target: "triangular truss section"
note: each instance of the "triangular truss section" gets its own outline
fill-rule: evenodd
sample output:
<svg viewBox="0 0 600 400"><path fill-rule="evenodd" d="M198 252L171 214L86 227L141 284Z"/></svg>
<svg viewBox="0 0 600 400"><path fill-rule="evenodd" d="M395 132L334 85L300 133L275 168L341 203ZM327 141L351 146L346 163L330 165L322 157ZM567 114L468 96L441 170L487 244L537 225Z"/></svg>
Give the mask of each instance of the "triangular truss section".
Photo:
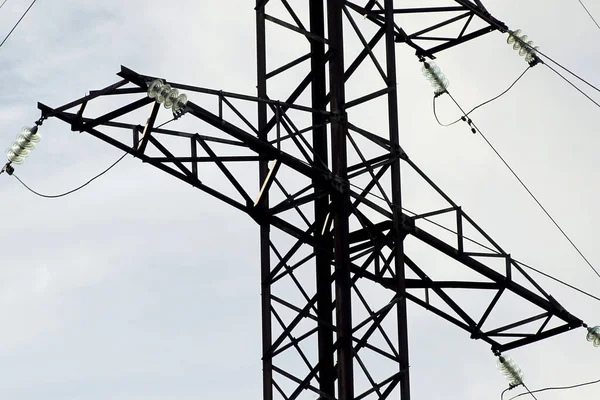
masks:
<svg viewBox="0 0 600 400"><path fill-rule="evenodd" d="M505 24L492 16L480 0L438 0L427 2L424 6L422 1L414 2L404 1L393 9L395 23L396 42L406 44L415 49L417 56L434 58L437 53L496 30L503 32L508 30ZM377 25L381 26L385 24L384 10L379 1L365 1L354 0L346 2L347 6Z"/></svg>
<svg viewBox="0 0 600 400"><path fill-rule="evenodd" d="M399 304L411 301L469 333L471 338L489 343L495 352L502 352L582 326L584 322L569 313L528 275L525 270L411 160L401 147L384 138L389 125L372 132L355 124L350 116L345 136L347 147L347 178L334 177L326 154L315 151L316 132L329 135L335 117L331 112L286 102L163 81L188 96L187 104L178 111L166 110L160 102L148 96L148 87L158 78L142 75L122 66L117 83L56 109L40 104L43 118L55 117L70 124L72 130L86 132L199 189L241 211L275 232L260 250L270 253L267 273L263 269L263 295L269 299L262 311L270 318L269 345L264 347L263 357L272 361L273 385L285 398L294 398L305 389L318 394L320 375L334 367L319 369L326 351L331 364L339 343L333 341L316 355L318 337L333 336L341 327L332 316L340 310L332 294L337 287L334 242L333 215L340 216L333 200L338 193L348 193L348 263L353 319L350 328L352 360L359 382L355 398L385 398L400 385L402 372L393 365L400 365L403 351L400 340ZM392 170L400 164L411 194L423 190L428 202L414 195L415 208L405 210L391 197ZM250 116L257 104L270 110L261 129ZM112 112L95 105L101 101L118 105ZM373 366L391 364L380 377ZM319 129L311 126L316 117L321 120ZM398 268L400 256L404 261L404 270ZM474 291L480 300L472 305ZM252 173L261 168L261 178Z"/></svg>
<svg viewBox="0 0 600 400"><path fill-rule="evenodd" d="M68 123L72 130L87 133L196 188L246 214L259 224L263 386L265 399L381 399L409 396L409 377L407 301L411 301L468 333L471 338L488 343L497 354L585 325L545 292L509 254L415 164L399 143L396 42L413 47L419 57L435 58L436 53L495 30L506 31L508 27L491 16L480 0L351 0L347 1L257 0L257 97L174 82L121 68L118 82L56 109L39 103L43 119L54 117Z"/></svg>

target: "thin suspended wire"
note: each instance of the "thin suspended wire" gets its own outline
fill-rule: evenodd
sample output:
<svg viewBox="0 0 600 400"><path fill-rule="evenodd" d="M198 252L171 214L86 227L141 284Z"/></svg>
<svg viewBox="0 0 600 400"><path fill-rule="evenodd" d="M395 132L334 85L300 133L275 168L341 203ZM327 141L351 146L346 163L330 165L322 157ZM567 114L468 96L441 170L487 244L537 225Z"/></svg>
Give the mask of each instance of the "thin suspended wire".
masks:
<svg viewBox="0 0 600 400"><path fill-rule="evenodd" d="M600 94L600 89L586 80L562 65L553 59L538 50L536 50L536 52L546 58L565 71L584 83L593 89L599 92Z"/></svg>
<svg viewBox="0 0 600 400"><path fill-rule="evenodd" d="M487 138L477 126L471 121L472 125L486 142L489 146L504 164L543 211L582 258L600 279L600 274L596 268L591 263L556 221L531 191L518 175ZM449 92L446 92L455 104L464 114L464 110L462 108Z"/></svg>
<svg viewBox="0 0 600 400"><path fill-rule="evenodd" d="M41 197L51 199L60 198L66 196L82 189L88 185L92 182L105 174L109 171L125 158L130 153L126 152L123 155L107 168L86 182L78 187L63 193L55 195L48 195L40 193L34 190L24 183L16 174L12 174L23 186L31 192ZM175 120L175 117L163 123L153 129L158 129L171 122Z"/></svg>
<svg viewBox="0 0 600 400"><path fill-rule="evenodd" d="M445 124L441 122L437 114L436 107L436 100L437 96L433 96L433 100L432 107L434 116L437 122L440 126L447 127L451 126L461 121L462 118L458 118L458 119L450 123Z"/></svg>
<svg viewBox="0 0 600 400"><path fill-rule="evenodd" d="M8 0L4 0L2 3L1 5L0 3L0 9L3 7Z"/></svg>
<svg viewBox="0 0 600 400"><path fill-rule="evenodd" d="M537 199L506 161L484 135L477 129L487 143L508 168L526 190L551 220L558 228L580 255L598 276L597 271L552 217ZM600 298L591 294L548 274L517 260L513 260L518 264L550 279L597 301L600 301ZM490 251L497 253L499 253L497 250L483 244L467 237L463 236L464 239ZM445 230L454 234L458 234L455 231L427 218L423 218L424 220ZM466 114L462 108L450 94L448 93L454 102L464 115ZM403 210L412 214L415 215L417 214L405 208ZM385 200L373 193L368 193L383 200ZM353 184L351 185L361 190L363 189ZM435 109L435 100L434 102L434 111ZM529 69L528 68L523 74Z"/></svg>
<svg viewBox="0 0 600 400"><path fill-rule="evenodd" d="M558 62L546 54L523 41L520 43L525 46L534 52L534 54L542 56L556 65L565 71L573 76L587 85L600 93L600 89L575 73Z"/></svg>
<svg viewBox="0 0 600 400"><path fill-rule="evenodd" d="M598 380L568 386L554 387L549 387L541 389L534 390L529 393L527 392L521 393L517 395L510 398L509 400L512 400L525 395L532 393L538 393L547 391L562 390L568 390L577 388L594 384L600 383L600 379Z"/></svg>
<svg viewBox="0 0 600 400"><path fill-rule="evenodd" d="M574 286L559 279L553 276L539 270L535 268L520 261L513 259L516 263L543 276L563 285L582 294L595 300L600 302L600 298Z"/></svg>
<svg viewBox="0 0 600 400"><path fill-rule="evenodd" d="M600 26L596 20L588 9L582 1L583 0L578 0L581 5L584 9L588 15L592 20L596 26L600 29Z"/></svg>
<svg viewBox="0 0 600 400"><path fill-rule="evenodd" d="M513 261L521 266L539 274L558 283L579 293L599 302L600 302L600 297L596 296L562 280L535 268L525 263L513 258ZM500 254L499 251L484 244L478 241L463 235L462 238L467 241L479 246L482 248L487 250L496 254ZM427 217L425 217L420 219L422 219L452 234L458 235L458 232L447 227ZM402 206L402 210L414 216L419 214ZM383 197L371 192L367 194L384 201L386 200ZM351 186L359 190L364 191L364 189L354 184L350 183Z"/></svg>
<svg viewBox="0 0 600 400"><path fill-rule="evenodd" d="M522 383L523 387L527 390L527 394L531 395L531 397L532 397L536 400L537 400L536 396L531 392L525 384L526 383Z"/></svg>
<svg viewBox="0 0 600 400"><path fill-rule="evenodd" d="M56 195L46 195L38 192L32 189L23 182L17 175L13 173L13 176L27 189L38 196L46 198L59 198L75 192L87 186L93 181L106 173L124 159L129 153L125 153L116 161L110 166L99 174L95 176L83 185L64 193ZM600 298L595 296L561 280L539 270L515 259L512 260L522 266L540 274L582 294L587 296L600 302ZM498 251L475 240L463 235L463 239L468 241L494 253L499 253ZM457 232L437 222L425 217L424 220L449 232L454 234L458 234ZM175 117L157 126L155 129L160 128L177 119L176 117ZM374 193L370 192L368 194L384 201L386 199ZM414 215L418 215L415 212L403 207L402 210ZM351 183L350 185L362 191L365 189ZM6 171L0 169L0 174Z"/></svg>
<svg viewBox="0 0 600 400"><path fill-rule="evenodd" d="M600 297L596 296L562 280L544 272L529 265L525 263L513 258L513 261L521 266L539 274L558 283L590 298L600 302ZM496 254L500 254L499 251L484 244L478 241L463 235L462 237L463 239L481 247ZM422 219L432 224L453 234L458 235L457 232L437 222L426 217ZM403 210L414 215L418 214L407 209L403 208Z"/></svg>
<svg viewBox="0 0 600 400"><path fill-rule="evenodd" d="M599 297L590 294L578 288L563 281L526 264L516 260L513 260L522 266L557 282L594 299L600 301ZM528 66L525 70L511 85L511 86L499 95L475 107L464 115L467 116L476 109L498 98L510 90L525 74L532 66ZM445 126L450 126L462 120L462 117L448 124L441 123L436 112L436 95L433 98L433 110L435 118L440 125ZM463 238L488 250L496 253L500 253L497 250L466 237ZM433 224L454 234L458 233L434 221L424 218L424 219ZM562 77L559 73L555 71L558 74ZM567 82L572 83L567 80ZM567 79L563 77L563 79Z"/></svg>
<svg viewBox="0 0 600 400"><path fill-rule="evenodd" d="M27 14L29 11L37 1L38 0L33 0L33 1L24 13L6 36L0 44L0 48L4 44Z"/></svg>
<svg viewBox="0 0 600 400"><path fill-rule="evenodd" d="M38 196L45 198L52 199L63 197L73 193L82 189L98 178L100 177L109 171L121 161L130 153L125 153L116 161L109 167L83 184L76 188L60 194L54 195L48 195L40 193L36 191L31 188L26 184L14 173L12 175L27 189Z"/></svg>
<svg viewBox="0 0 600 400"><path fill-rule="evenodd" d="M504 91L495 97L492 98L478 105L472 109L466 114L467 116L474 111L479 108L491 102L496 100L505 94L515 86L519 81L531 68L531 66L528 66L511 85Z"/></svg>
<svg viewBox="0 0 600 400"><path fill-rule="evenodd" d="M154 128L152 129L158 129L170 123L171 122L172 122L179 118L181 116L176 116L178 117L173 117L173 118L161 124Z"/></svg>
<svg viewBox="0 0 600 400"><path fill-rule="evenodd" d="M496 100L501 97L514 87L525 74L525 73L531 69L531 66L528 66L510 86L498 95L474 107L468 112L467 112L465 116L469 116L473 112L479 108ZM439 125L446 127L453 125L461 121L462 117L450 123L446 124L441 123L437 116L436 107L436 95L433 98L433 110L435 118Z"/></svg>
<svg viewBox="0 0 600 400"><path fill-rule="evenodd" d="M597 106L600 107L600 104L593 99L586 93L560 73L556 70L547 64L545 63L543 64L547 67L564 80L568 83L579 92L583 95L589 100Z"/></svg>
<svg viewBox="0 0 600 400"><path fill-rule="evenodd" d="M512 389L512 387L510 387L506 389L501 392L501 400L505 399L503 398L505 397L503 397L506 392Z"/></svg>

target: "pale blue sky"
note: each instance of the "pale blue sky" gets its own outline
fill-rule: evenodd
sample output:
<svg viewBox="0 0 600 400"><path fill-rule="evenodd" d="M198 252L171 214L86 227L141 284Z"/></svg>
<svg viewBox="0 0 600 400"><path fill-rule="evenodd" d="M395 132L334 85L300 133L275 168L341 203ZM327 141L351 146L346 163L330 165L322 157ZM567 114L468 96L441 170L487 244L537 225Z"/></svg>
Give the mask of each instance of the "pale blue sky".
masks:
<svg viewBox="0 0 600 400"><path fill-rule="evenodd" d="M53 202L32 196L13 179L0 175L2 229L0 235L0 397L13 400L130 399L260 399L261 391L258 230L248 218L171 177L129 157L107 175L78 193ZM115 81L120 65L178 82L250 94L255 94L253 1L244 1L66 0L58 3L40 0L0 52L0 76L4 89L0 101L0 137L7 147L21 128L38 118L37 101L57 106ZM463 124L441 129L431 114L431 91L411 50L398 45L401 141L407 153L514 257L599 295L600 281L570 247L486 145ZM594 264L600 266L600 252L596 244L600 196L596 183L599 174L597 121L598 109L541 65L536 67L508 94L472 117ZM506 385L486 344L470 340L465 333L411 305L409 326L413 399L495 399ZM513 29L521 28L545 52L599 85L597 41L600 32L576 1L517 2L487 0L487 9ZM84 182L121 156L117 150L58 121L48 121L41 129L43 140L17 172L31 186L44 193L60 193ZM496 32L439 55L436 61L450 80L452 94L467 109L505 89L527 65L505 42L506 37ZM583 329L511 352L531 389L598 379L596 368L600 351L585 341ZM590 324L599 323L598 304L542 278L540 282L570 311ZM23 0L9 0L0 11L0 32L7 31L30 3ZM572 392L539 394L538 399L556 400L591 396L600 389L592 387ZM417 185L404 187L407 208L429 204ZM459 115L447 98L439 98L438 113L445 122ZM286 56L290 43L272 36L273 59ZM454 274L450 266L433 265L439 273ZM588 1L590 11L600 17L600 6ZM378 115L370 113L361 118L368 122ZM195 121L181 121L193 131ZM425 261L437 261L426 253Z"/></svg>

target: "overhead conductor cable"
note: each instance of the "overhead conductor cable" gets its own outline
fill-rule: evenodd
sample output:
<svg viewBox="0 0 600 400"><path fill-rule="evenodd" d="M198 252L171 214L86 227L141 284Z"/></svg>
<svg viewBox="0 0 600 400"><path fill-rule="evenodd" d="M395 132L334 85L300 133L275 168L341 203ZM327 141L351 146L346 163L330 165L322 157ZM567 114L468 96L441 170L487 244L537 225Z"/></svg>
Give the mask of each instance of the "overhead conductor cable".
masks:
<svg viewBox="0 0 600 400"><path fill-rule="evenodd" d="M431 69L424 65L425 69L433 71L428 74L424 73L432 83L434 87L434 98L444 93L448 95L463 115L462 120L468 123L473 133L479 133L486 142L530 196L547 216L595 274L600 278L600 272L596 269L579 248L537 198L505 159L475 124L460 105L454 98L447 89L447 85L443 86L439 83L440 81L439 69ZM537 56L538 48L533 46L533 41L526 42L527 37L518 30L509 34L508 42L513 44L513 48L518 49L520 55L525 56L526 60L530 65L534 65L540 62ZM437 70L437 79L428 76L433 75ZM515 46L516 42L520 45Z"/></svg>

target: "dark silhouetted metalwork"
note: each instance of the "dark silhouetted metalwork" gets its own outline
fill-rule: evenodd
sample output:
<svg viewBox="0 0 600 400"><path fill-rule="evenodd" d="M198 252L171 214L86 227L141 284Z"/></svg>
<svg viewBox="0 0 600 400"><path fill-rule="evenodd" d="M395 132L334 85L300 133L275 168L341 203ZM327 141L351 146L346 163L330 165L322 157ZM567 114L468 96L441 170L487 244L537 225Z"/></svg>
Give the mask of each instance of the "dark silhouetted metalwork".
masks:
<svg viewBox="0 0 600 400"><path fill-rule="evenodd" d="M258 0L256 4L258 96L251 96L164 81L189 96L189 101L176 123L186 123L190 129L157 128L157 119L168 112L146 94L149 83L157 79L122 67L119 82L56 109L39 103L43 116L57 118L69 124L74 131L87 132L249 215L260 226L263 372L263 398L294 400L299 397L347 400L395 396L410 400L407 313L407 300L417 304L469 333L470 337L488 343L496 354L584 325L536 283L533 279L410 159L400 145L396 72L396 46L402 42L416 49L417 56L433 58L436 53L491 31L508 29L489 14L480 1L456 0L432 8L395 8L392 0L376 1L309 0L301 3L284 0ZM414 214L402 209L401 167L413 172L446 206ZM448 280L431 278L434 265L417 260L421 256L404 242L409 238L457 267L457 277L467 270L472 278ZM484 312L477 315L459 305L456 289L491 293ZM452 216L454 236L444 239L422 227L420 223L439 216ZM364 94L346 90L353 77L367 64L374 70L367 83L378 86ZM523 304L538 311L502 322L502 300L510 296L509 308ZM417 14L443 19L407 34L402 21ZM121 105L106 114L95 115L89 105L102 99ZM279 40L301 39L286 46L286 54L269 54L269 43ZM368 104L383 106L366 126L357 122ZM463 232L479 235L485 246L484 251L472 249ZM349 36L361 45L356 54L347 53ZM446 29L457 24L459 33L449 37ZM259 183L247 172L253 168L259 169ZM471 30L475 20L486 27Z"/></svg>

